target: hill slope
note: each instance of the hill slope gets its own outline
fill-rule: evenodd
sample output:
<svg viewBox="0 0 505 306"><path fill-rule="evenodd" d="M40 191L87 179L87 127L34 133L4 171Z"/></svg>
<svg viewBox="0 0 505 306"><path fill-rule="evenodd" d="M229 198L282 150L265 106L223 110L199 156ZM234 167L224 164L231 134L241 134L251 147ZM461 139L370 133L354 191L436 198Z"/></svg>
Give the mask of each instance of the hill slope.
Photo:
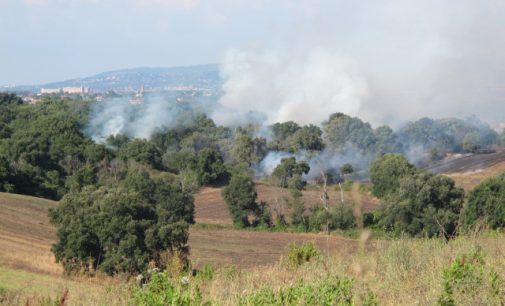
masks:
<svg viewBox="0 0 505 306"><path fill-rule="evenodd" d="M161 90L179 87L187 87L214 92L218 91L221 85L221 80L219 74L219 65L200 65L181 67L145 67L119 70L100 73L92 76L44 84L29 86L16 86L13 91L38 91L42 88L82 87L87 87L94 91L98 91L105 92L111 90L120 91L118 92L137 90L142 86L150 90Z"/></svg>

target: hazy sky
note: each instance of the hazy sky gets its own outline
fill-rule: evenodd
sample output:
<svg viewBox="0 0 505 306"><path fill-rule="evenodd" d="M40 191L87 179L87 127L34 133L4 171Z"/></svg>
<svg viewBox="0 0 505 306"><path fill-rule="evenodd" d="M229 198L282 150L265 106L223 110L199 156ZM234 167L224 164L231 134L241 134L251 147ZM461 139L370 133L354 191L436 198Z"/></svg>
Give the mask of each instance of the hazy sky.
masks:
<svg viewBox="0 0 505 306"><path fill-rule="evenodd" d="M329 112L341 111L380 124L427 116L468 116L474 114L494 124L505 121L503 110L505 106L505 0L426 0L418 1L396 0L270 0L0 0L0 85L40 83L87 76L108 70L147 66L177 66L212 63L221 63L225 94L220 102L226 109L218 111L222 123L254 108L268 115L268 121L297 120L302 123L321 122ZM309 116L305 109L309 104L312 108Z"/></svg>
<svg viewBox="0 0 505 306"><path fill-rule="evenodd" d="M217 63L228 48L269 42L275 39L276 29L292 21L288 10L291 5L288 1L273 1L271 5L265 1L195 0L0 0L0 85L9 83L24 84L47 82L88 75L108 70L145 66L174 66Z"/></svg>

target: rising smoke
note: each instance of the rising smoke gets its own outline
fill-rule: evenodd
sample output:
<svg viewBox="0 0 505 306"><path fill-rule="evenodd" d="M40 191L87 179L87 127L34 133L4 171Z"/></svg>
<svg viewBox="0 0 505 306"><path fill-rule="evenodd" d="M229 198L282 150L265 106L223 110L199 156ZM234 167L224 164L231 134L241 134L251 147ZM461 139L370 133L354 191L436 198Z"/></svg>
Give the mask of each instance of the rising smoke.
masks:
<svg viewBox="0 0 505 306"><path fill-rule="evenodd" d="M342 112L359 117L376 125L387 124L397 126L406 121L426 116L435 117L465 117L475 114L495 126L504 120L503 115L495 111L504 104L505 54L505 2L499 0L481 1L439 1L431 0L417 2L392 0L388 1L310 1L285 4L290 17L273 25L271 36L279 38L274 42L232 49L225 54L222 65L223 88L224 94L220 102L224 106L213 114L217 122L226 124L235 123L248 111L253 110L266 113L267 123L291 120L304 124L309 123L319 124L333 112Z"/></svg>

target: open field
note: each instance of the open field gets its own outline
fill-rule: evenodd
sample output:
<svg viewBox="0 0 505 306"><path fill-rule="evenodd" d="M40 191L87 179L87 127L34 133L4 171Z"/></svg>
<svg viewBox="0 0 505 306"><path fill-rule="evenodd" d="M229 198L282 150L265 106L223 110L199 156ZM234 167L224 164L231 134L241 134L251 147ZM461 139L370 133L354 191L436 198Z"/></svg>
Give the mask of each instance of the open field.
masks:
<svg viewBox="0 0 505 306"><path fill-rule="evenodd" d="M54 263L54 258L50 250L51 245L55 240L55 230L49 223L47 215L47 209L56 205L56 202L41 200L36 198L0 193L0 210L4 212L0 217L0 265L23 269L29 271L58 275L62 272L61 267ZM191 249L191 259L196 263L211 263L218 266L232 264L242 267L250 267L263 264L267 265L277 262L290 242L314 241L322 248L326 248L327 239L325 235L297 233L286 233L258 232L242 230L224 229L191 228L189 244ZM330 237L328 241L328 248L335 252L345 252L355 250L358 244L355 240L338 237Z"/></svg>
<svg viewBox="0 0 505 306"><path fill-rule="evenodd" d="M218 224L232 224L232 220L229 214L228 209L222 195L222 188L204 187L195 195L195 220L197 223ZM276 209L280 210L284 215L289 216L289 208L285 202L285 198L292 199L288 189L285 189L259 182L256 185L258 196L258 201L264 201L269 204L273 212ZM378 199L374 197L366 190L361 191L358 184L354 184L352 190L344 193L344 201L361 205L361 209L366 212L373 211L379 203ZM304 204L308 208L321 203L320 197L322 193L318 186L308 186L308 188L302 192ZM335 205L340 202L340 192L337 186L329 186L328 189L331 204Z"/></svg>
<svg viewBox="0 0 505 306"><path fill-rule="evenodd" d="M392 241L362 241L368 247L360 248L358 241L331 236L327 244L325 235L257 232L193 227L190 233L191 258L198 266L205 263L214 263L221 267L216 270L214 278L200 285L205 300L217 301L217 305L236 305L243 295L257 292L263 288L285 288L298 283L300 279L310 282L320 281L327 275L354 279L354 295L358 298L372 291L381 305L435 305L443 289L443 269L451 264L456 257L477 251L482 252L486 271L494 271L503 286L505 277L505 235L461 237L447 243L438 239L415 239L403 238ZM79 277L65 277L61 275L61 268L53 262L49 249L54 237L54 230L47 222L46 210L57 203L29 197L0 193L0 210L5 213L0 216L0 287L13 296L8 305L37 305L41 297L49 296L55 298L61 294L65 288L69 289L69 305L126 305L131 296L130 285L120 277L114 278L99 276L93 278ZM289 269L278 259L286 254L285 245L293 241L315 241L321 251L320 259L306 264L297 269ZM485 291L487 287L476 284L477 296L464 297L462 305L489 305ZM227 269L228 264L238 265L239 270ZM505 295L502 291L501 298L505 299ZM329 245L329 258L326 252Z"/></svg>

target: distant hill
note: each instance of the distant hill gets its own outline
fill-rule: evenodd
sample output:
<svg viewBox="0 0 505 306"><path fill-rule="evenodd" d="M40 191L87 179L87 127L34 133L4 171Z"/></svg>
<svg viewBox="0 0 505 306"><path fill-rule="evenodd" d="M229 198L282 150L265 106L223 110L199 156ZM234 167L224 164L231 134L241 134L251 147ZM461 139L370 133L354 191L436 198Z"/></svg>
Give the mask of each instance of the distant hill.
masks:
<svg viewBox="0 0 505 306"><path fill-rule="evenodd" d="M158 67L145 67L119 70L100 73L92 76L82 78L78 78L57 82L28 86L19 86L7 88L10 91L23 91L38 92L42 88L51 88L74 87L80 86L89 87L92 91L105 92L111 90L119 92L126 92L137 91L142 85L146 90L155 91L185 89L200 90L217 93L221 86L221 80L219 74L219 66L215 64L203 65L180 67L170 67L166 68Z"/></svg>

